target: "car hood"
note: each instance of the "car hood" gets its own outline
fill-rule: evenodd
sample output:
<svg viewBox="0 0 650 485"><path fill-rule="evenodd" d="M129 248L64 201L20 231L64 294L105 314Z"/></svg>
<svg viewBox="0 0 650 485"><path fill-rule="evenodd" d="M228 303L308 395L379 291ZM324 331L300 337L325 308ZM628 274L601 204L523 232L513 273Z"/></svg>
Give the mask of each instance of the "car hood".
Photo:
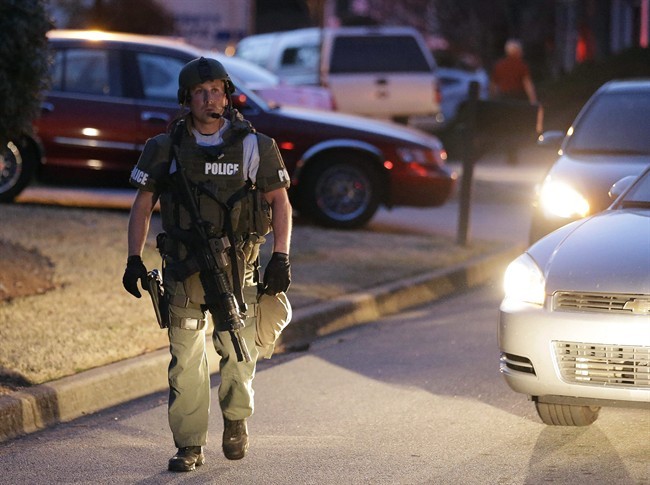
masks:
<svg viewBox="0 0 650 485"><path fill-rule="evenodd" d="M348 129L354 130L368 134L391 138L397 141L408 142L433 147L441 148L442 144L436 136L425 133L419 130L402 125L396 123L337 112L331 112L290 107L276 108L283 116L291 118L299 122L312 122L330 125L333 127L344 126Z"/></svg>
<svg viewBox="0 0 650 485"><path fill-rule="evenodd" d="M646 166L650 165L650 155L628 155L624 156L611 154L583 155L564 154L554 163L547 176L556 181L566 181L589 200L592 212L597 212L606 209L612 202L608 195L609 190L616 181L628 175L639 175Z"/></svg>
<svg viewBox="0 0 650 485"><path fill-rule="evenodd" d="M546 291L550 294L559 290L606 293L650 294L650 210L628 209L626 210L609 210L574 223L559 230L544 238L529 249L530 254L544 271L546 278Z"/></svg>

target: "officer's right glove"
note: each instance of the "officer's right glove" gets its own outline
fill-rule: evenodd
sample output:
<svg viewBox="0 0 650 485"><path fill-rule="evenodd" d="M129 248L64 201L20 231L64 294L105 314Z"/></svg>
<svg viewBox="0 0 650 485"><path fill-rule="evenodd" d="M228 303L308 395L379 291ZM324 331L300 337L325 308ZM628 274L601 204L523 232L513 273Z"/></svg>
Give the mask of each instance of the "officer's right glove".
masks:
<svg viewBox="0 0 650 485"><path fill-rule="evenodd" d="M128 257L125 271L122 282L127 292L138 298L141 298L141 294L138 288L138 279L143 288L147 288L147 270L140 256L136 255L133 255Z"/></svg>

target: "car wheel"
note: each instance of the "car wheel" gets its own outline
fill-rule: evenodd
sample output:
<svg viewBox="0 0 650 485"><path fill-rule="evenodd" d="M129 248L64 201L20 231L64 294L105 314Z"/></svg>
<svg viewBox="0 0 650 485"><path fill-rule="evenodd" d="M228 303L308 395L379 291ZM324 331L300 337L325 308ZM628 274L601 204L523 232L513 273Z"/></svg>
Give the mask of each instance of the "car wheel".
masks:
<svg viewBox="0 0 650 485"><path fill-rule="evenodd" d="M301 190L303 204L308 215L316 222L325 226L346 229L351 229L361 227L370 220L377 210L380 202L380 180L377 172L370 167L358 162L347 162L349 163L319 164L314 167L305 175L304 184Z"/></svg>
<svg viewBox="0 0 650 485"><path fill-rule="evenodd" d="M24 150L19 149L13 142L9 142L4 150L0 154L0 202L4 203L10 202L23 190L33 177L35 169L35 165L34 160L27 155L23 156Z"/></svg>
<svg viewBox="0 0 650 485"><path fill-rule="evenodd" d="M544 424L562 426L584 426L592 424L597 418L601 407L544 403L536 402L535 404L539 416Z"/></svg>

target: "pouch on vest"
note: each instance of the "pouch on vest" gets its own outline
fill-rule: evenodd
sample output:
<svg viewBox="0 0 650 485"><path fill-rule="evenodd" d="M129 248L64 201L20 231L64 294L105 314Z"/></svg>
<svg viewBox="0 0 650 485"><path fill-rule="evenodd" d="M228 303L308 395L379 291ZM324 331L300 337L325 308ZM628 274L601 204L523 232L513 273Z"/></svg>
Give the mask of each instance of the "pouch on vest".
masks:
<svg viewBox="0 0 650 485"><path fill-rule="evenodd" d="M272 228L272 214L271 207L266 200L262 191L258 190L253 190L253 203L251 216L254 222L253 223L255 233L260 236L264 236L271 232Z"/></svg>
<svg viewBox="0 0 650 485"><path fill-rule="evenodd" d="M290 323L292 316L292 307L285 293L283 292L276 295L270 295L263 293L258 297L258 307L256 333L255 341L257 346L264 350L262 352L264 358L268 359L272 356L276 342L284 328Z"/></svg>

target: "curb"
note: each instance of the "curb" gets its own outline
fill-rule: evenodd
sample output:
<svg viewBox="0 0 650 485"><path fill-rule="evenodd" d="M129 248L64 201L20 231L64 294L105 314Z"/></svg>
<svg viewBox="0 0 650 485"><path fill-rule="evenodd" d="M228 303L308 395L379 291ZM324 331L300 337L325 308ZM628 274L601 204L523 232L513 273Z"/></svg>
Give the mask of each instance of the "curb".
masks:
<svg viewBox="0 0 650 485"><path fill-rule="evenodd" d="M164 349L77 374L0 397L0 443L22 435L34 432L167 389L168 349ZM478 286L489 281L513 259L521 253L523 248L516 246L454 266L379 286L365 291L343 296L294 311L292 324L287 327L276 345L276 354L306 348L317 338L409 308L439 299L454 292ZM211 373L219 372L217 358L209 359Z"/></svg>

